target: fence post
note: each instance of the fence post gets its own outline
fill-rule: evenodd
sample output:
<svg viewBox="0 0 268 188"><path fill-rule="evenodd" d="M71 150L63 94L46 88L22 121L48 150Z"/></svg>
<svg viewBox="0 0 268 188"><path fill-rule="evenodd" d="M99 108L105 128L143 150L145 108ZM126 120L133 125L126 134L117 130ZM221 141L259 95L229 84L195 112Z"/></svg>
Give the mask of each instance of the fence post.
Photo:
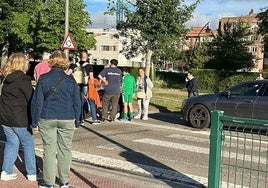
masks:
<svg viewBox="0 0 268 188"><path fill-rule="evenodd" d="M219 188L220 182L220 174L221 154L221 148L222 134L221 130L222 124L220 120L220 117L223 116L223 111L213 110L215 111L212 111L211 128L210 135L210 144L209 159L209 163L208 182L208 188Z"/></svg>

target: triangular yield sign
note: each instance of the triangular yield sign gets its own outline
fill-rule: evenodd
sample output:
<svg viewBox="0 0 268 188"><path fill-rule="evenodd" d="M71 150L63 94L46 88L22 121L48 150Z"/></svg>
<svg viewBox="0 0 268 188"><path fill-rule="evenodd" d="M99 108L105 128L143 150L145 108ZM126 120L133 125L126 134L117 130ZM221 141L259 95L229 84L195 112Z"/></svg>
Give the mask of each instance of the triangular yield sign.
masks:
<svg viewBox="0 0 268 188"><path fill-rule="evenodd" d="M71 34L68 34L65 39L61 46L62 49L75 50L76 50L76 48L74 44L74 42L71 36L69 35Z"/></svg>

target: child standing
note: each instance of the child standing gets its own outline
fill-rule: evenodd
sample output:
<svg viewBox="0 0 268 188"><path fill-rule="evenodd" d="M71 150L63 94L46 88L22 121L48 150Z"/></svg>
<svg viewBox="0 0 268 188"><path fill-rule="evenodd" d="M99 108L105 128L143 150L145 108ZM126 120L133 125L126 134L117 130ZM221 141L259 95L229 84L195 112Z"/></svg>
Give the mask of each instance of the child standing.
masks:
<svg viewBox="0 0 268 188"><path fill-rule="evenodd" d="M123 112L122 121L127 121L128 119L131 121L132 121L134 117L133 106L132 104L133 100L133 96L136 92L136 81L134 77L134 76L129 73L129 69L130 68L126 67L124 68L123 69L123 73L122 90L123 108ZM129 112L129 116L128 118L128 114Z"/></svg>

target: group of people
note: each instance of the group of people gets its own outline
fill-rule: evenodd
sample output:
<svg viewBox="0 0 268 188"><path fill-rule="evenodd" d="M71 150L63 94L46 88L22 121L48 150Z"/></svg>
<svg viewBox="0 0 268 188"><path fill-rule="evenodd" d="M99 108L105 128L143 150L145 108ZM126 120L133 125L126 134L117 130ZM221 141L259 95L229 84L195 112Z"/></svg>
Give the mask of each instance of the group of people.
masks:
<svg viewBox="0 0 268 188"><path fill-rule="evenodd" d="M53 187L57 171L53 170L57 167L61 188L65 188L69 187L69 173L71 165L71 152L72 142L75 128L83 124L84 116L83 112L85 101L90 109L93 123L99 124L96 114L96 108L102 106L102 121L115 121L120 96L122 96L123 106L122 121L138 118L148 121L148 111L149 103L152 93L153 84L147 75L146 77L144 68L139 68L139 75L136 80L129 72L129 68L123 68L122 72L117 66L119 62L115 59L111 59L109 67L103 69L98 75L98 79L94 78L94 74L93 66L87 62L87 52L82 52L79 64L70 64L69 60L63 51L58 50L50 54L45 54L42 61L36 66L34 74L37 83L35 89L33 89L30 77L26 75L29 65L27 57L22 53L15 53L10 56L8 60L1 68L1 75L3 78L0 100L0 122L6 137L2 169L0 178L5 181L15 179L19 176L13 173L13 169L20 147L23 152L27 179L31 181L37 181L38 177L38 169L35 156L34 134L40 133L43 143L43 169L42 180L38 186L42 188ZM78 83L74 77L75 69L82 65L88 78L88 83ZM132 104L133 100L133 96L136 92L144 95L137 95L138 103L138 113L135 117ZM100 102L96 86L104 84L104 93Z"/></svg>

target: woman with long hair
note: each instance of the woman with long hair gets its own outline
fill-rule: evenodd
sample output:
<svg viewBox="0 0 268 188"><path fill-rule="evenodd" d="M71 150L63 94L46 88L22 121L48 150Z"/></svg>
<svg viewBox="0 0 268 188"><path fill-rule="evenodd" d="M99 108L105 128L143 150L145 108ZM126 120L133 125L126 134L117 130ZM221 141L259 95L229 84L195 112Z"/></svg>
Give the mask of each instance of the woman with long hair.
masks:
<svg viewBox="0 0 268 188"><path fill-rule="evenodd" d="M4 155L1 176L1 180L10 180L15 179L19 176L13 173L13 168L18 154L20 144L23 150L25 166L28 180L35 181L36 179L36 164L34 144L34 138L32 134L32 130L30 128L31 121L29 108L33 90L30 77L25 74L28 69L28 61L23 53L13 53L9 58L2 68L1 73L4 78L2 88L0 99L0 122L5 134L6 138L6 142L4 150Z"/></svg>

